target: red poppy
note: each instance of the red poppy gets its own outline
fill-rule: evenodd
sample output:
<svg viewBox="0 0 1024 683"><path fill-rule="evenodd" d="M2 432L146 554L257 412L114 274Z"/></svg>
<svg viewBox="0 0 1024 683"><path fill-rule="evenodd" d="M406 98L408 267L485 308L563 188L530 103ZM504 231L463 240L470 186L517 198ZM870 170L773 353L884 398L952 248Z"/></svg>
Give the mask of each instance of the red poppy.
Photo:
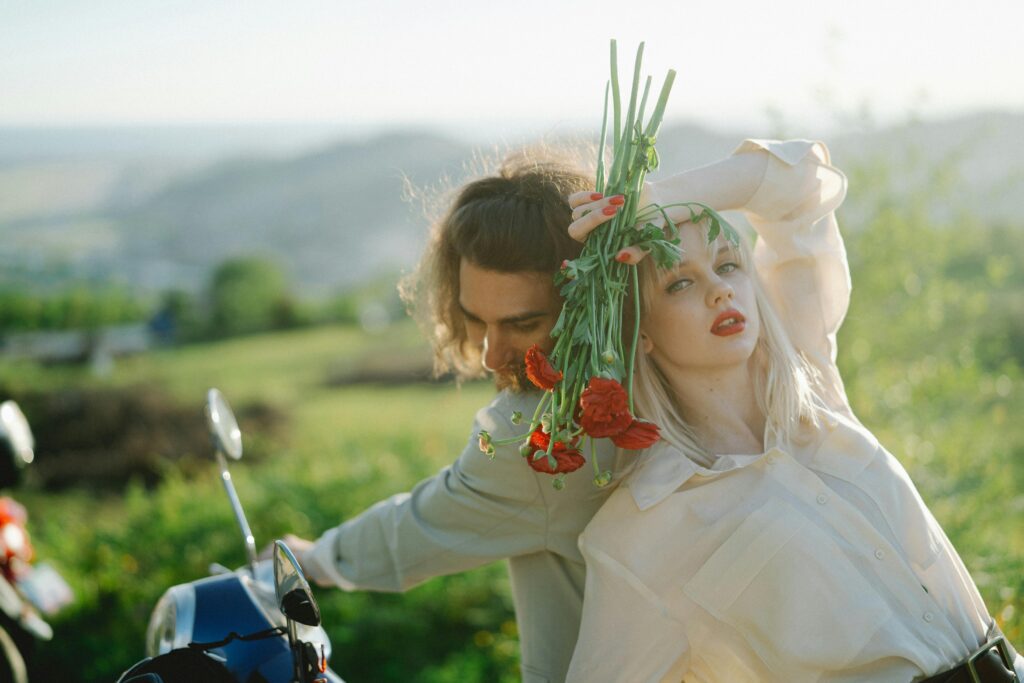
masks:
<svg viewBox="0 0 1024 683"><path fill-rule="evenodd" d="M555 369L536 343L527 350L525 357L525 364L527 377L534 385L543 390L550 390L563 378L563 373Z"/></svg>
<svg viewBox="0 0 1024 683"><path fill-rule="evenodd" d="M642 420L634 419L627 429L619 434L611 437L612 442L617 446L630 450L638 450L646 448L657 442L660 438L659 427L654 423Z"/></svg>
<svg viewBox="0 0 1024 683"><path fill-rule="evenodd" d="M595 376L591 378L586 389L581 393L579 423L590 437L599 438L616 436L626 430L634 421L628 407L628 398L625 390L620 383L614 380Z"/></svg>
<svg viewBox="0 0 1024 683"><path fill-rule="evenodd" d="M556 441L552 450L552 456L557 464L553 470L545 453L535 460L536 451L546 452L550 441L550 436L538 428L530 435L530 444L535 448L526 457L528 464L536 471L547 474L556 474L572 472L582 467L586 462L584 457L578 449L566 445L562 442Z"/></svg>

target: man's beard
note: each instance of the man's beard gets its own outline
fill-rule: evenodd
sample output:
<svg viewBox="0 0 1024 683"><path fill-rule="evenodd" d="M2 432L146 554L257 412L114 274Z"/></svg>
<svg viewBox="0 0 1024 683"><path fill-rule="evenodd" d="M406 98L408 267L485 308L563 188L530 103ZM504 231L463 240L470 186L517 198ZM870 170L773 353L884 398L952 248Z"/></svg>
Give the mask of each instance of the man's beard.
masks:
<svg viewBox="0 0 1024 683"><path fill-rule="evenodd" d="M517 393L533 389L534 386L527 376L525 363L519 361L519 363L508 365L494 372L495 383L498 390L503 390L507 389Z"/></svg>

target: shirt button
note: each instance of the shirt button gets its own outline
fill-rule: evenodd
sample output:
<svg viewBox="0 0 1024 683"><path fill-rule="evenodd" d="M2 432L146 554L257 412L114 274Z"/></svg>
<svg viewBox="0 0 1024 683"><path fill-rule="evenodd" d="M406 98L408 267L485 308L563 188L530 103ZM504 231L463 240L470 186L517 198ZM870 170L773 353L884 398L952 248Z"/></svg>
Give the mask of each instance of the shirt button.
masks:
<svg viewBox="0 0 1024 683"><path fill-rule="evenodd" d="M818 504L824 505L827 501L828 500L827 496L823 494L819 494L816 499Z"/></svg>
<svg viewBox="0 0 1024 683"><path fill-rule="evenodd" d="M924 612L923 617L924 621L931 623L933 619L933 614L930 612Z"/></svg>
<svg viewBox="0 0 1024 683"><path fill-rule="evenodd" d="M877 559L881 560L883 559L885 555L884 551L880 549L876 549L874 553L874 554Z"/></svg>

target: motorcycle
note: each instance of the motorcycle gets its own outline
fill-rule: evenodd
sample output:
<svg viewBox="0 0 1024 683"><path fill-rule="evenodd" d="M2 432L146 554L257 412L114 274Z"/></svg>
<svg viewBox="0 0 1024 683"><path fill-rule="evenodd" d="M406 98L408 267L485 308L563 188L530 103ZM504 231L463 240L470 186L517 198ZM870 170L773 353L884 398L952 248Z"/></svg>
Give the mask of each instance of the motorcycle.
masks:
<svg viewBox="0 0 1024 683"><path fill-rule="evenodd" d="M248 563L234 572L215 563L209 577L171 587L160 598L151 616L146 637L146 658L126 671L117 683L170 683L202 681L233 683L345 683L327 665L332 651L329 640L321 625L320 611L295 556L282 541L275 541L272 560L257 561L256 545L228 470L227 459L238 460L242 457L241 431L227 401L217 389L209 389L205 409L206 419L223 483L245 543Z"/></svg>
<svg viewBox="0 0 1024 683"><path fill-rule="evenodd" d="M43 563L33 564L35 554L27 530L27 514L23 506L7 496L0 498L0 683L27 683L29 669L37 640L47 641L53 638L52 628L42 617L54 615L73 600L73 594L67 583L51 565ZM34 439L25 416L13 400L0 402L0 488L10 487L20 482L21 470L34 460Z"/></svg>

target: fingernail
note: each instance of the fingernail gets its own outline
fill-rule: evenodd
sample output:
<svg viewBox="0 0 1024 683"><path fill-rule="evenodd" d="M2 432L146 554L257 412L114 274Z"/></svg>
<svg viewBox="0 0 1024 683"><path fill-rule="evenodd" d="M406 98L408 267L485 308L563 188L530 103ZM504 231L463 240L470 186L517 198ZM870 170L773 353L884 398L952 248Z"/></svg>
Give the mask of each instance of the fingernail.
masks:
<svg viewBox="0 0 1024 683"><path fill-rule="evenodd" d="M601 193L594 192L596 193L591 193L590 198L593 201L599 200L605 196Z"/></svg>
<svg viewBox="0 0 1024 683"><path fill-rule="evenodd" d="M609 199L609 204L614 205L622 205L625 203L625 199L623 195L618 195Z"/></svg>
<svg viewBox="0 0 1024 683"><path fill-rule="evenodd" d="M625 263L629 261L629 252L625 250L622 250L615 256L615 260L621 263Z"/></svg>
<svg viewBox="0 0 1024 683"><path fill-rule="evenodd" d="M617 206L607 206L602 209L603 214L608 216L612 216L617 212L618 208Z"/></svg>

